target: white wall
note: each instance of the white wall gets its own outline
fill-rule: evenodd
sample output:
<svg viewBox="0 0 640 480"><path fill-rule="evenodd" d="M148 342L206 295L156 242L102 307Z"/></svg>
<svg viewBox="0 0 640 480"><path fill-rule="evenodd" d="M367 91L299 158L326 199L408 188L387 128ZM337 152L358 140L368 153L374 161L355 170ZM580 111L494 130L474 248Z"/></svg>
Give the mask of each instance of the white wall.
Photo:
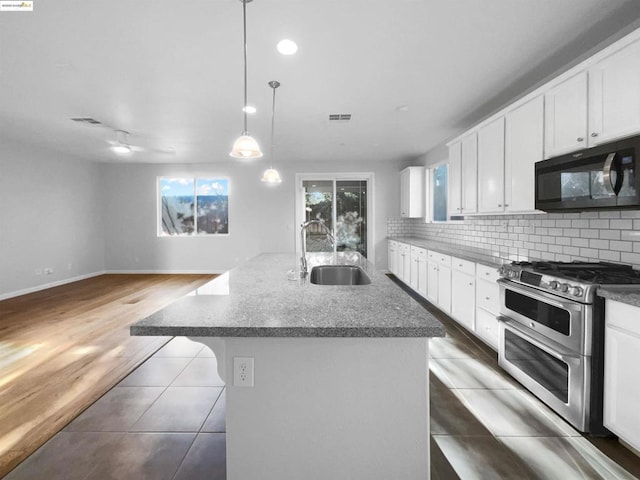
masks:
<svg viewBox="0 0 640 480"><path fill-rule="evenodd" d="M57 153L0 139L0 231L0 299L64 282L70 279L88 276L104 270L104 248L102 222L102 205L105 200L99 180L98 165L87 161L69 158ZM53 268L52 275L35 275L35 269Z"/></svg>
<svg viewBox="0 0 640 480"><path fill-rule="evenodd" d="M249 163L230 161L221 163L182 165L138 164L102 164L100 177L104 183L109 201L105 206L105 263L108 271L216 272L222 272L262 252L294 252L298 227L294 215L295 189L295 173L336 172L375 172L375 232L374 236L375 262L380 269L387 266L386 228L387 218L397 216L399 211L399 167L395 163L337 162L276 164L284 182L276 187L261 184L260 178L268 163L264 159ZM157 237L157 180L158 176L221 176L230 178L229 223L229 236L183 237Z"/></svg>

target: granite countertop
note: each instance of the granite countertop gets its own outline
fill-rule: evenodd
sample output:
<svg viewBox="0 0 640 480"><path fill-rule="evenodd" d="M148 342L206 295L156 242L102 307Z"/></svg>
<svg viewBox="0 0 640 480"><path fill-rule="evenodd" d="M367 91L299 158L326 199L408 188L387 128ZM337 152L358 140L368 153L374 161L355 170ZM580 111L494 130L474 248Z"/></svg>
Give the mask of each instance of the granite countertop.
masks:
<svg viewBox="0 0 640 480"><path fill-rule="evenodd" d="M300 257L293 253L264 253L222 275L198 290L131 326L131 335L151 336L264 337L433 337L444 336L446 330L438 320L381 272L376 271L373 264L357 253L339 253L311 253L307 255L310 272L313 265L332 264L348 264L357 265L364 269L371 279L371 285L349 286L312 285L307 278L288 280L288 270L297 269Z"/></svg>
<svg viewBox="0 0 640 480"><path fill-rule="evenodd" d="M600 287L597 291L597 295L603 298L616 301L634 306L640 307L640 285L635 286L623 287Z"/></svg>
<svg viewBox="0 0 640 480"><path fill-rule="evenodd" d="M487 254L485 250L476 249L469 247L465 247L431 241L423 238L413 237L406 237L390 236L388 239L431 250L450 255L466 260L483 264L487 266L498 268L505 263L509 263L509 261L493 256Z"/></svg>

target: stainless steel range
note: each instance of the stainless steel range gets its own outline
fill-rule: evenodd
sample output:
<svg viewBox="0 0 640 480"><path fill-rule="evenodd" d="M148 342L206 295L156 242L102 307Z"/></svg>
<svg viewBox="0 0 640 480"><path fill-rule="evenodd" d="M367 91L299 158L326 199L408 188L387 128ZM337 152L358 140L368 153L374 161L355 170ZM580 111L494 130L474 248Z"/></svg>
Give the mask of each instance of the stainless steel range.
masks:
<svg viewBox="0 0 640 480"><path fill-rule="evenodd" d="M499 365L581 432L596 434L608 433L602 424L603 364L604 356L604 300L595 294L600 285L630 286L637 289L640 282L640 272L627 265L605 263L515 262L501 267L499 280L501 301Z"/></svg>

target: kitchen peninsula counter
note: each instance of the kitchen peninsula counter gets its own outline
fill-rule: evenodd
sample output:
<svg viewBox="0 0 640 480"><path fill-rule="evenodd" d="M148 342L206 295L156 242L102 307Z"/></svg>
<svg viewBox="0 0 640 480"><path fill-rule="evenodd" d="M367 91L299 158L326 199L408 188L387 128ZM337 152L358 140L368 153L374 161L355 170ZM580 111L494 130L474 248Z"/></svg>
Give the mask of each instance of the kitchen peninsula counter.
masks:
<svg viewBox="0 0 640 480"><path fill-rule="evenodd" d="M263 254L217 278L202 288L132 326L132 335L183 335L208 346L215 354L219 373L226 383L226 447L228 479L307 479L312 480L365 478L372 480L429 478L429 402L428 367L429 337L444 336L444 327L427 311L358 253L308 253L309 272L314 265L345 264L360 266L372 280L370 285L336 286L310 284L309 278L289 277L288 272L300 263L296 254ZM252 371L240 374L238 367L252 362ZM249 385L242 386L241 376L245 379L250 378Z"/></svg>

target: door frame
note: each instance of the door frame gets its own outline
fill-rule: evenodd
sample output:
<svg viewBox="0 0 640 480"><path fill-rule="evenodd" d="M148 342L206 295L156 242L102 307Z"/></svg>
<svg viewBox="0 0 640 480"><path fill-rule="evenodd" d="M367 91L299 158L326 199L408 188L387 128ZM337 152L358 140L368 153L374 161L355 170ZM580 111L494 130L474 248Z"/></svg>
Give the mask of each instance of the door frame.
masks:
<svg viewBox="0 0 640 480"><path fill-rule="evenodd" d="M374 191L374 172L327 172L321 173L315 172L313 173L296 173L295 180L295 204L294 221L295 243L297 253L301 253L300 226L305 220L303 181L312 180L318 180L333 181L335 186L335 181L352 180L367 181L367 259L375 264L375 243L374 234L375 230ZM334 216L335 214L335 200L334 202Z"/></svg>

